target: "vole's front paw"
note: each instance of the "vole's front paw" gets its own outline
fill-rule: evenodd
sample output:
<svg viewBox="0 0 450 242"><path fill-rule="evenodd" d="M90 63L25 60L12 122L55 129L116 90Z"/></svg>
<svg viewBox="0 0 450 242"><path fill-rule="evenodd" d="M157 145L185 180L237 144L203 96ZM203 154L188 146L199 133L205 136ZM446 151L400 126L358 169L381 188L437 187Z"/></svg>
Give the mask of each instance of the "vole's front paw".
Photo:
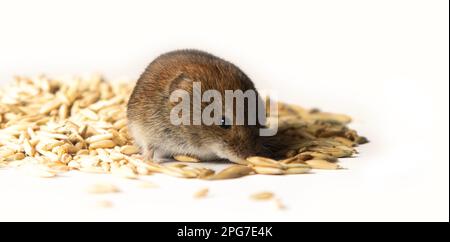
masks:
<svg viewBox="0 0 450 242"><path fill-rule="evenodd" d="M163 150L158 149L154 149L153 152L152 161L156 163L160 163L164 162L171 161L171 155L167 152Z"/></svg>

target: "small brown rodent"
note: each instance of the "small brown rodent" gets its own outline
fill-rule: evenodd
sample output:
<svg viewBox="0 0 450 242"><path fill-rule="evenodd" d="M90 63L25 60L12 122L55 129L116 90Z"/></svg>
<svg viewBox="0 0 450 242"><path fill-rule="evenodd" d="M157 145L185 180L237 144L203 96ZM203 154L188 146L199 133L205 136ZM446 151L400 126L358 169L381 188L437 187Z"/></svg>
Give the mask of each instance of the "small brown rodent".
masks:
<svg viewBox="0 0 450 242"><path fill-rule="evenodd" d="M162 161L175 155L190 155L204 160L227 159L236 163L245 163L246 157L265 153L265 149L260 140L258 130L260 125L173 125L170 121L170 111L174 104L170 102L170 95L173 90L180 89L185 90L192 95L192 81L200 82L202 91L211 89L219 91L223 98L225 90L253 90L257 93L253 82L237 67L231 63L208 53L196 50L178 50L161 55L151 62L138 80L129 100L127 114L129 122L129 130L136 143L141 149L145 158L158 162ZM202 109L206 106L202 102Z"/></svg>

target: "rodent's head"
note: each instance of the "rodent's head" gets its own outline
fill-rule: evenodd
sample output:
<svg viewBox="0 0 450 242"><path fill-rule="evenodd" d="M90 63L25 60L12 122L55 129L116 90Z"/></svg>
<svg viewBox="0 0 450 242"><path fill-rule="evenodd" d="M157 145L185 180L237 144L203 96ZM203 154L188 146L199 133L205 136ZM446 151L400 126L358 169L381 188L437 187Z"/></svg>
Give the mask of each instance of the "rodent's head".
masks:
<svg viewBox="0 0 450 242"><path fill-rule="evenodd" d="M264 156L268 156L268 152L262 144L259 134L259 130L256 126L242 125L223 125L219 126L205 127L205 132L212 133L216 140L211 140L212 146L219 157L227 159L236 163L246 163L242 161L248 157L257 155Z"/></svg>
<svg viewBox="0 0 450 242"><path fill-rule="evenodd" d="M268 155L268 151L264 148L259 135L259 131L262 126L258 119L258 114L266 114L262 105L258 107L257 103L262 101L252 82L246 75L241 72L237 73L227 72L216 72L220 74L213 79L206 79L211 76L204 76L193 77L180 74L171 84L170 91L181 90L188 94L190 101L190 121L188 125L180 125L180 127L187 135L188 141L194 144L200 149L205 149L212 150L218 157L226 159L236 163L245 163L245 158L256 155ZM201 114L200 123L195 123L194 116L199 117L195 110L196 101L200 106ZM196 96L196 92L199 82L201 87L201 94ZM171 102L171 108L180 104L180 102ZM214 110L214 107L218 107L222 111ZM200 96L201 100L197 100Z"/></svg>

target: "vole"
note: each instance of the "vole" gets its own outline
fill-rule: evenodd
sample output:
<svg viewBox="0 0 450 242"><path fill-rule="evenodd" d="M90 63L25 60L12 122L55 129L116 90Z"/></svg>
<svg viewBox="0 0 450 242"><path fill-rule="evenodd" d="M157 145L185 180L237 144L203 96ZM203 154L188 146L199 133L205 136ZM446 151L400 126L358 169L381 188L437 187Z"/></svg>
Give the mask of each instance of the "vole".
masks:
<svg viewBox="0 0 450 242"><path fill-rule="evenodd" d="M200 82L202 90L217 90L223 97L226 90L253 90L258 94L254 84L244 72L232 63L208 53L197 50L178 50L163 54L152 61L141 75L136 84L128 102L127 113L129 130L136 143L141 149L145 159L149 159L155 162L160 162L168 159L175 155L188 155L196 157L203 161L221 159L227 159L233 162L244 164L247 156L266 154L267 151L259 138L258 130L261 125L227 125L225 121L227 117L221 117L220 124L206 125L175 125L171 123L170 117L171 109L175 104L170 101L170 96L173 91L179 89L187 91L192 97L192 87L194 82ZM201 104L203 109L206 104Z"/></svg>

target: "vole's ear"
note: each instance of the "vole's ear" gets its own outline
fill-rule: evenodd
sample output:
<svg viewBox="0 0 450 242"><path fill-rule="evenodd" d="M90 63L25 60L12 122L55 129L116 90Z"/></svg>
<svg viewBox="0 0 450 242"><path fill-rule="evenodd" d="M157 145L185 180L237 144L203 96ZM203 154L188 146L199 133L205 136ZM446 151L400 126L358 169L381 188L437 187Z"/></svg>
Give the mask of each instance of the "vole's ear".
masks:
<svg viewBox="0 0 450 242"><path fill-rule="evenodd" d="M169 83L168 92L169 90L169 95L175 91L176 90L181 90L179 89L186 91L191 94L192 94L192 91L193 81L187 77L184 73L181 72L173 78Z"/></svg>

